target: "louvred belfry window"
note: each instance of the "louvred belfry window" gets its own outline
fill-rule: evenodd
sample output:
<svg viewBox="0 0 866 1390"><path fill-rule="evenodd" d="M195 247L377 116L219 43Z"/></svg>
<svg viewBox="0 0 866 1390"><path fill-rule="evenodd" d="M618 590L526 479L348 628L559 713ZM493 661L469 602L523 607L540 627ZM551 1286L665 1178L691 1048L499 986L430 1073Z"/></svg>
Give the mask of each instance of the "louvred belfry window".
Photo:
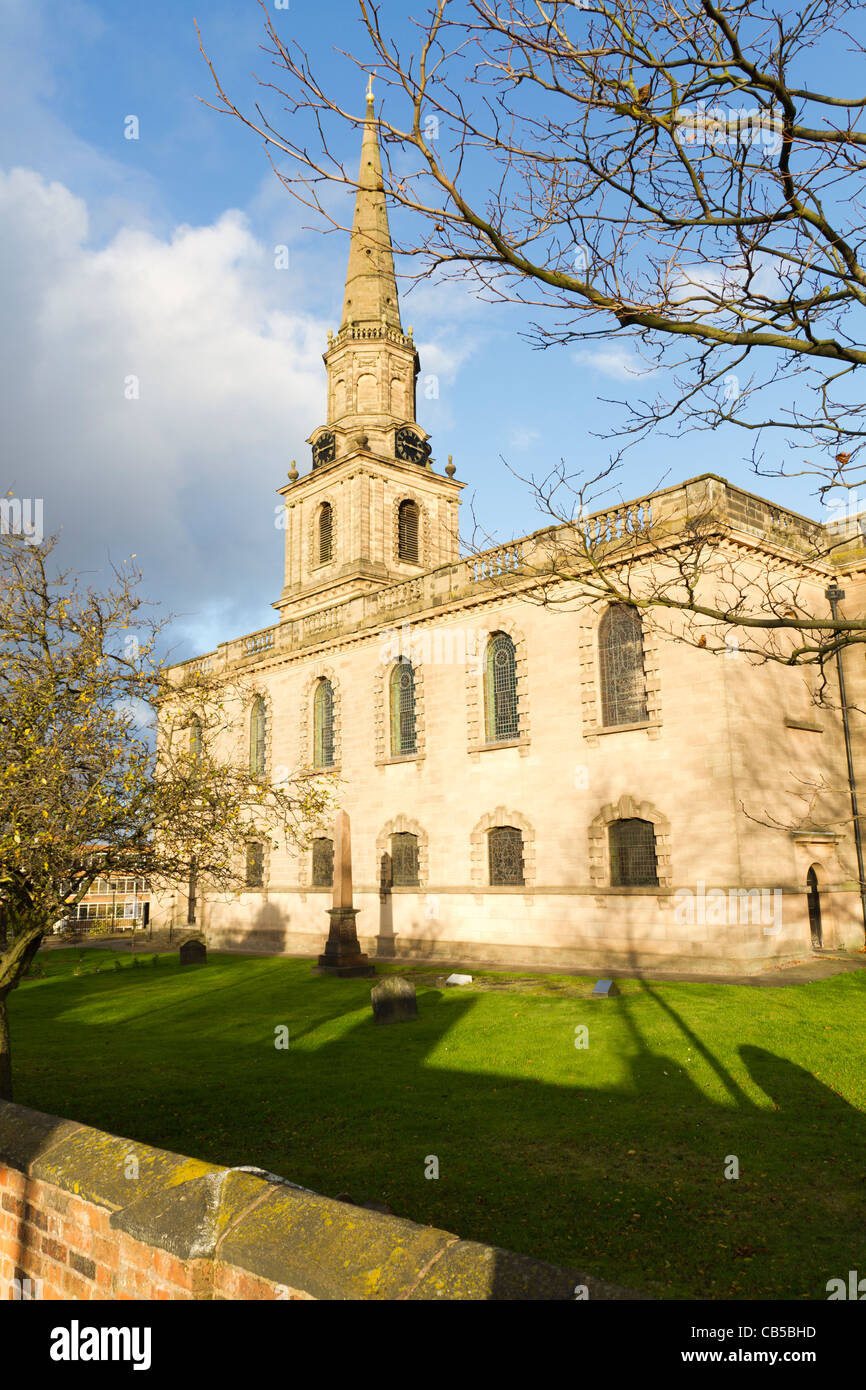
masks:
<svg viewBox="0 0 866 1390"><path fill-rule="evenodd" d="M417 503L410 499L405 499L399 504L398 519L398 559L413 563L419 563L419 509Z"/></svg>
<svg viewBox="0 0 866 1390"><path fill-rule="evenodd" d="M610 878L611 886L658 886L658 875L654 827L651 822L635 818L615 820L609 827Z"/></svg>
<svg viewBox="0 0 866 1390"><path fill-rule="evenodd" d="M323 502L319 511L318 528L318 560L319 564L330 562L333 557L333 549L334 533L332 504Z"/></svg>
<svg viewBox="0 0 866 1390"><path fill-rule="evenodd" d="M632 606L625 604L614 604L606 610L599 625L598 641L602 720L604 726L643 722L647 719L646 682L644 666L643 632L640 613Z"/></svg>
<svg viewBox="0 0 866 1390"><path fill-rule="evenodd" d="M392 672L390 684L391 740L391 751L394 756L415 754L417 750L416 737L415 696L414 671L411 663L403 659L397 663Z"/></svg>
<svg viewBox="0 0 866 1390"><path fill-rule="evenodd" d="M491 886L519 886L524 884L523 835L519 827L494 827L488 833L489 878Z"/></svg>

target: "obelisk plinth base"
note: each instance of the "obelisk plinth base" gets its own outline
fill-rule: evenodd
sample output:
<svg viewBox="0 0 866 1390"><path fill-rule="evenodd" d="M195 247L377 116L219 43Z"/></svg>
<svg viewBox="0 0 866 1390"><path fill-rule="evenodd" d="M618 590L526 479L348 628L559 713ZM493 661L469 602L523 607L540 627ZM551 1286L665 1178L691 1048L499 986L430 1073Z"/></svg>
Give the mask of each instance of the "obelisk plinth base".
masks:
<svg viewBox="0 0 866 1390"><path fill-rule="evenodd" d="M318 959L318 963L311 973L334 975L340 977L367 977L376 975L375 966L370 963L366 954L361 952L356 932L355 921L359 908L329 908L328 913L331 920L329 935L324 952Z"/></svg>

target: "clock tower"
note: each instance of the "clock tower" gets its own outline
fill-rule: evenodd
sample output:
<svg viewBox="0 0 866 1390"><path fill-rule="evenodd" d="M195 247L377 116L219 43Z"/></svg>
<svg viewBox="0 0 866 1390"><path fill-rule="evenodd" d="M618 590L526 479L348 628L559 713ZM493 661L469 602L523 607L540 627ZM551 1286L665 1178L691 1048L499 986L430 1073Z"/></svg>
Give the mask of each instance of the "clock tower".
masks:
<svg viewBox="0 0 866 1390"><path fill-rule="evenodd" d="M285 500L286 557L284 589L275 606L283 619L294 618L457 559L459 494L464 485L454 480L450 461L445 476L435 473L428 436L415 419L415 384L420 365L411 330L402 328L372 94L368 89L361 158L341 322L338 333L329 332L324 361L327 374L327 421L310 434L311 470L301 478L294 469L280 494Z"/></svg>

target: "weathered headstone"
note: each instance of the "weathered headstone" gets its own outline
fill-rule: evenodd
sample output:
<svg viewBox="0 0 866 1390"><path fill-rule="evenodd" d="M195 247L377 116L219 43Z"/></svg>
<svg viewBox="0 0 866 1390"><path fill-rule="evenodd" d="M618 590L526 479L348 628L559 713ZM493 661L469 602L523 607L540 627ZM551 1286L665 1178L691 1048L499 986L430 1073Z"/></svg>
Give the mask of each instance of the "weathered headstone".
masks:
<svg viewBox="0 0 866 1390"><path fill-rule="evenodd" d="M371 1000L373 1011L373 1021L377 1024L386 1024L417 1019L418 1015L416 993L414 985L404 979L394 976L387 976L377 982L371 991Z"/></svg>
<svg viewBox="0 0 866 1390"><path fill-rule="evenodd" d="M181 944L179 950L179 962L181 966L191 964L207 963L207 950L204 942L197 938L191 938Z"/></svg>
<svg viewBox="0 0 866 1390"><path fill-rule="evenodd" d="M334 831L334 866L332 907L329 911L330 929L324 952L319 958L313 973L331 974L341 977L366 976L376 975L375 968L361 951L357 936L355 919L358 911L353 905L350 822L347 812L341 810L336 817Z"/></svg>
<svg viewBox="0 0 866 1390"><path fill-rule="evenodd" d="M598 980L595 985L591 997L596 998L609 998L619 996L619 991L614 980Z"/></svg>
<svg viewBox="0 0 866 1390"><path fill-rule="evenodd" d="M466 974L453 973L445 980L446 986L459 986L473 983L473 976Z"/></svg>

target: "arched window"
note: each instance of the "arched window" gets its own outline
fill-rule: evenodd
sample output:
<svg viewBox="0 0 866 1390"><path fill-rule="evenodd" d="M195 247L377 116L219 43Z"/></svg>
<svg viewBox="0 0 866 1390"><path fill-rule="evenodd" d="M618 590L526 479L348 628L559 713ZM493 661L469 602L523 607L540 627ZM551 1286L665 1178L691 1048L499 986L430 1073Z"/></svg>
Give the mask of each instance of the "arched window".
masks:
<svg viewBox="0 0 866 1390"><path fill-rule="evenodd" d="M650 821L634 818L614 820L609 826L610 880L611 886L658 886L658 876L654 826Z"/></svg>
<svg viewBox="0 0 866 1390"><path fill-rule="evenodd" d="M626 604L614 604L606 610L599 625L599 662L601 693L602 724L606 726L640 722L647 720L646 685L644 666L643 636L641 616L636 608Z"/></svg>
<svg viewBox="0 0 866 1390"><path fill-rule="evenodd" d="M202 754L202 726L200 718L193 714L190 724L190 736L189 749L190 757L193 762L200 762Z"/></svg>
<svg viewBox="0 0 866 1390"><path fill-rule="evenodd" d="M507 741L517 739L519 732L515 647L511 637L504 633L495 633L489 639L487 649L485 688L486 704L486 735L489 742Z"/></svg>
<svg viewBox="0 0 866 1390"><path fill-rule="evenodd" d="M398 515L398 559L415 564L419 563L419 509L417 503L410 499L405 499L399 504Z"/></svg>
<svg viewBox="0 0 866 1390"><path fill-rule="evenodd" d="M406 832L401 832L391 835L391 881L394 886L418 886L419 880L418 840L416 835Z"/></svg>
<svg viewBox="0 0 866 1390"><path fill-rule="evenodd" d="M403 378L393 377L390 384L390 406L391 414L401 419L407 415L406 405L406 392Z"/></svg>
<svg viewBox="0 0 866 1390"><path fill-rule="evenodd" d="M360 414L374 412L378 409L378 397L377 379L374 374L367 373L359 376L357 383L357 397L356 412Z"/></svg>
<svg viewBox="0 0 866 1390"><path fill-rule="evenodd" d="M314 698L314 764L319 767L330 767L334 765L334 749L333 688L330 681L324 678L316 686Z"/></svg>
<svg viewBox="0 0 866 1390"><path fill-rule="evenodd" d="M259 695L253 702L250 719L250 770L253 776L263 776L265 769L266 723L266 713L264 699Z"/></svg>
<svg viewBox="0 0 866 1390"><path fill-rule="evenodd" d="M402 659L394 667L390 680L391 750L394 756L407 755L416 753L415 688L413 667L409 661Z"/></svg>
<svg viewBox="0 0 866 1390"><path fill-rule="evenodd" d="M332 840L324 837L313 839L312 852L312 883L314 887L331 887L333 883L334 859L334 845Z"/></svg>
<svg viewBox="0 0 866 1390"><path fill-rule="evenodd" d="M318 563L326 563L331 561L333 557L333 512L332 505L328 502L323 502L320 508L318 520Z"/></svg>
<svg viewBox="0 0 866 1390"><path fill-rule="evenodd" d="M507 826L490 828L488 835L489 881L492 886L524 885L523 835L519 828Z"/></svg>
<svg viewBox="0 0 866 1390"><path fill-rule="evenodd" d="M262 843L257 841L249 841L246 846L246 887L259 888L263 886L264 878L264 847Z"/></svg>

